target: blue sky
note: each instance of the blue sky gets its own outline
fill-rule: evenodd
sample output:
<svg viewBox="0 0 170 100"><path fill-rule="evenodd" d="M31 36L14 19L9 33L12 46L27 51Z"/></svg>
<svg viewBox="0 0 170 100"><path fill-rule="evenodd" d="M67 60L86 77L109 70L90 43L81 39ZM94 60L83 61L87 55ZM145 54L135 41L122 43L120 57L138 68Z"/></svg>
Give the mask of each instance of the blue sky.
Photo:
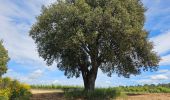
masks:
<svg viewBox="0 0 170 100"><path fill-rule="evenodd" d="M74 85L83 85L83 81L82 78L75 78L67 79L61 71L57 70L56 64L50 66L46 66L45 62L39 57L33 40L28 36L31 25L36 22L35 17L40 14L41 6L46 4L46 6L55 1L56 0L0 0L0 39L3 39L5 47L8 49L9 55L11 59L8 64L8 72L4 76L8 76L14 79L17 79L24 82L31 84L51 84ZM145 29L147 29L150 33L149 38L154 44L154 49L162 58L158 72L145 72L140 75L136 76L132 76L132 77L128 79L121 77L119 77L115 74L112 75L112 77L108 77L100 71L99 71L96 83L97 86L112 86L125 85L148 84L166 83L170 82L170 19L170 0L142 0L145 6L149 10L145 13L146 17Z"/></svg>

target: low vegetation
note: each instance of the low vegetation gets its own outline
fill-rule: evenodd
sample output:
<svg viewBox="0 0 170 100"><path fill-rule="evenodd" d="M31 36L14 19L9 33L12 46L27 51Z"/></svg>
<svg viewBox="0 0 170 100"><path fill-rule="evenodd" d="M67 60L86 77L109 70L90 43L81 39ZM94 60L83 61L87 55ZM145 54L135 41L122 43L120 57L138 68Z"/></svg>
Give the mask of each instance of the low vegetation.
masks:
<svg viewBox="0 0 170 100"><path fill-rule="evenodd" d="M73 100L81 98L81 99L90 100L108 100L106 99L110 100L110 98L115 98L121 95L123 95L119 89L117 88L97 88L93 91L90 92L84 91L84 88L80 86L70 86L54 85L32 85L31 88L36 89L59 89L63 90L65 98L70 100L71 99Z"/></svg>
<svg viewBox="0 0 170 100"><path fill-rule="evenodd" d="M123 86L108 88L109 89L116 89L122 91L120 92L131 93L170 93L170 83L168 84L163 84L153 85L155 84L147 85L148 84L144 85L130 86ZM31 85L31 88L36 89L61 89L65 91L74 90L83 90L83 87L79 86L67 86L57 85L51 84L53 85ZM107 89L105 88L98 88L95 90L102 89Z"/></svg>
<svg viewBox="0 0 170 100"><path fill-rule="evenodd" d="M61 89L65 90L70 89L82 89L84 87L78 86L71 86L63 85L65 86L61 85L57 85L51 84L53 85L31 85L31 88L34 89Z"/></svg>
<svg viewBox="0 0 170 100"><path fill-rule="evenodd" d="M121 92L119 90L112 88L98 88L93 91L89 92L81 90L76 90L65 92L65 97L73 100L80 98L84 100L108 100L113 99L121 95Z"/></svg>
<svg viewBox="0 0 170 100"><path fill-rule="evenodd" d="M118 88L122 91L128 93L170 93L170 88L166 86L159 84L161 85L147 85L139 86L141 85L135 86L122 86L116 88Z"/></svg>
<svg viewBox="0 0 170 100"><path fill-rule="evenodd" d="M145 85L129 86L121 86L117 87L101 88L96 88L95 91L91 92L88 92L84 91L83 87L77 86L68 86L56 85L52 84L54 85L32 85L31 88L34 89L60 89L64 91L64 95L66 99L69 98L69 100L71 99L76 100L74 99L79 99L79 98L87 100L106 100L111 98L115 98L119 96L125 96L129 94L138 94L155 93L170 93L170 84L161 84L155 85L153 84L149 85Z"/></svg>
<svg viewBox="0 0 170 100"><path fill-rule="evenodd" d="M30 87L30 86L26 84L20 83L20 82L16 80L12 80L9 78L0 78L0 100L29 100L29 99L31 95L30 91L29 93Z"/></svg>

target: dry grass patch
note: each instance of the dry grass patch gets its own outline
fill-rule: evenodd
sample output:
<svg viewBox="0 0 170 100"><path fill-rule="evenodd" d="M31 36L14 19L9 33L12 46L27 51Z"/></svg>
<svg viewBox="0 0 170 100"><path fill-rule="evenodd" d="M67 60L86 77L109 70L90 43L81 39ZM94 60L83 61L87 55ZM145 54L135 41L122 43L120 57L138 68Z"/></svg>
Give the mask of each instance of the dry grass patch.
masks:
<svg viewBox="0 0 170 100"><path fill-rule="evenodd" d="M59 89L52 90L48 89L50 90L46 89L31 89L31 93L34 94L47 93L62 93L64 91Z"/></svg>

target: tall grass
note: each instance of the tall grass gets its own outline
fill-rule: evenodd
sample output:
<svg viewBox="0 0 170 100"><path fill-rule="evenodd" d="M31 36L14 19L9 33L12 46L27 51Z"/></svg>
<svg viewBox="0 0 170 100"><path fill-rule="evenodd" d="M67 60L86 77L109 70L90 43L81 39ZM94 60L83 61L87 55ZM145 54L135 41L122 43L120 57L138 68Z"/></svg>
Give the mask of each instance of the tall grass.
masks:
<svg viewBox="0 0 170 100"><path fill-rule="evenodd" d="M71 100L76 100L82 98L80 99L87 100L110 100L112 98L114 99L115 98L121 95L122 95L120 90L117 88L97 88L93 91L89 92L84 91L84 88L80 86L68 86L56 85L52 84L54 85L32 85L31 87L34 89L61 89L65 92L63 92L66 99Z"/></svg>
<svg viewBox="0 0 170 100"><path fill-rule="evenodd" d="M77 90L69 91L64 94L66 98L67 99L72 100L76 100L82 98L80 99L87 100L108 100L115 99L117 97L121 96L121 91L117 89L113 88L96 88L94 91L88 92L81 90Z"/></svg>
<svg viewBox="0 0 170 100"><path fill-rule="evenodd" d="M126 94L135 94L152 93L170 93L170 87L169 87L166 85L147 85L139 86L141 85L135 86L121 86L117 87L101 88L96 88L95 91L89 92L87 92L83 90L84 88L80 86L68 86L56 85L52 84L54 85L32 85L31 88L36 89L62 89L64 91L64 95L66 99L71 100L83 99L84 100L110 100L115 98L119 96L121 97L124 96L126 97Z"/></svg>
<svg viewBox="0 0 170 100"><path fill-rule="evenodd" d="M109 88L121 90L122 92L131 93L170 93L170 87L164 86L166 85L162 85L158 84L160 85L147 85L139 86L141 85L135 86L124 86L115 87L113 88L111 87ZM31 88L36 89L61 89L65 91L70 90L83 90L83 87L79 86L69 86L57 85L51 84L53 85L31 85ZM96 88L99 89L101 88ZM103 89L102 87L101 89Z"/></svg>

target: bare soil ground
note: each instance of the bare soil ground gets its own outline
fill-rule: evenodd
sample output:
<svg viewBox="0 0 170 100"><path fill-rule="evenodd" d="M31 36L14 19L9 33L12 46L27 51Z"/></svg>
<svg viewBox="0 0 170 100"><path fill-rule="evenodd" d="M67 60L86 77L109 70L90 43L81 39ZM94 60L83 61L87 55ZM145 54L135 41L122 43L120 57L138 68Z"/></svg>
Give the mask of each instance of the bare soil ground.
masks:
<svg viewBox="0 0 170 100"><path fill-rule="evenodd" d="M151 93L153 94L149 93L151 94L137 94L129 95L126 97L116 99L118 100L170 100L170 93Z"/></svg>
<svg viewBox="0 0 170 100"><path fill-rule="evenodd" d="M63 91L61 90L31 90L31 91L33 95L31 99L32 100L65 100L64 98ZM125 97L118 98L115 100L170 100L170 93L154 93L152 94L132 94ZM79 100L81 100L80 98Z"/></svg>
<svg viewBox="0 0 170 100"><path fill-rule="evenodd" d="M63 91L61 90L44 90L40 89L36 90L38 89L34 89L30 91L32 92L31 93L34 95L31 97L31 100L64 100L64 98Z"/></svg>

